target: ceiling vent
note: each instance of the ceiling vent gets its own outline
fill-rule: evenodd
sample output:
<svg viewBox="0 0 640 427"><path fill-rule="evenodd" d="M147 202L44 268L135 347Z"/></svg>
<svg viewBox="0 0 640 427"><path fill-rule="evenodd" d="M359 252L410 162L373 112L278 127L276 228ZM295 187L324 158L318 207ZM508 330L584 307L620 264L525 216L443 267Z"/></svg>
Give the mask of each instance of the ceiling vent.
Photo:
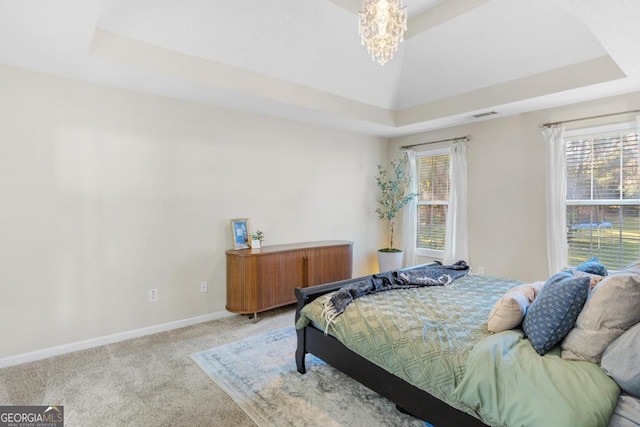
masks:
<svg viewBox="0 0 640 427"><path fill-rule="evenodd" d="M482 118L485 117L498 114L496 111L488 111L490 112L485 112L476 114L469 117L469 118L474 119Z"/></svg>

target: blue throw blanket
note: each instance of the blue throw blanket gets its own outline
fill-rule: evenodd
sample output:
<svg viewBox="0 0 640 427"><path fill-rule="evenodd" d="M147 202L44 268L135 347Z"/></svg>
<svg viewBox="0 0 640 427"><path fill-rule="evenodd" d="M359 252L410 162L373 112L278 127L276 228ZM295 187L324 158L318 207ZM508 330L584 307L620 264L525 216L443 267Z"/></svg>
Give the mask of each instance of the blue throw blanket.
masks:
<svg viewBox="0 0 640 427"><path fill-rule="evenodd" d="M420 268L402 271L395 271L371 276L359 281L345 286L334 293L329 299L324 302L323 316L327 322L326 332L336 317L343 313L345 309L353 300L362 296L388 290L414 288L424 286L446 286L451 284L454 280L464 276L469 273L469 267L465 261L459 261L454 264L445 266L436 261L436 265L428 265Z"/></svg>

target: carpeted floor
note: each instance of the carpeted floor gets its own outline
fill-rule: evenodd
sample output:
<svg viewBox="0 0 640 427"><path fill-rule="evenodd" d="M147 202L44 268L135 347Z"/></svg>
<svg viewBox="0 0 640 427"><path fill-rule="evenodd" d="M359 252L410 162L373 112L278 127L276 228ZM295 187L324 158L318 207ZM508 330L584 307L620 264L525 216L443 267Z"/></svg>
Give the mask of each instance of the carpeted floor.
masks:
<svg viewBox="0 0 640 427"><path fill-rule="evenodd" d="M308 427L349 426L353 427L386 426L425 426L422 422L398 411L392 403L312 355L306 355L307 374L302 375L297 372L294 357L296 342L295 329L291 326L286 328L259 335L196 353L192 357L205 372L233 398L260 427Z"/></svg>
<svg viewBox="0 0 640 427"><path fill-rule="evenodd" d="M293 325L295 309L291 306L261 314L258 322L254 323L245 316L234 316L214 321L21 365L0 369L0 405L64 405L65 427L116 426L255 426L245 412L190 359L192 353L229 343L251 336Z"/></svg>

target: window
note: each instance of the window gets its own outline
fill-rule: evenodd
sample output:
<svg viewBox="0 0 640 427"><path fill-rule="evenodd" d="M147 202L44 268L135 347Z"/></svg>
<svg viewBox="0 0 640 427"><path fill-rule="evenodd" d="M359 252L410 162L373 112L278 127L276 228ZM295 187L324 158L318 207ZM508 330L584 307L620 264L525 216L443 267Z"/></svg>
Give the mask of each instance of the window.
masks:
<svg viewBox="0 0 640 427"><path fill-rule="evenodd" d="M422 154L416 153L416 173L418 178L417 187L418 191L417 202L417 239L416 246L418 255L439 256L444 251L447 213L449 202L449 177L450 153L448 149L444 151L433 151Z"/></svg>
<svg viewBox="0 0 640 427"><path fill-rule="evenodd" d="M566 133L565 146L567 186L566 203L568 256L569 264L576 265L592 257L596 257L609 268L615 270L629 263L640 259L640 177L639 172L640 148L638 131L635 124L620 126L599 128L588 131Z"/></svg>

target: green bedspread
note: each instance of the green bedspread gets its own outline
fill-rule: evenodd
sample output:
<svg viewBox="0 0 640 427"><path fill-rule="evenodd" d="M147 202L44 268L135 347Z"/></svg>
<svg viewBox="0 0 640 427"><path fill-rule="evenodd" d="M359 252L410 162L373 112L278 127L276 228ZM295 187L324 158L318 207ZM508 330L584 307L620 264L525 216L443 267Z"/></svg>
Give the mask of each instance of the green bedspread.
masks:
<svg viewBox="0 0 640 427"><path fill-rule="evenodd" d="M556 349L540 358L519 330L490 335L487 329L488 314L495 302L508 289L521 283L510 279L473 275L457 279L451 287L439 286L381 292L354 300L329 328L327 332L342 342L345 346L388 371L452 406L476 417L493 426L530 427L605 426L615 406L619 388L595 363L561 360ZM321 314L326 295L304 307L296 327L301 328L312 322L322 330L327 325Z"/></svg>
<svg viewBox="0 0 640 427"><path fill-rule="evenodd" d="M329 328L328 333L334 336L350 349L408 382L457 408L473 413L452 399L453 391L464 376L465 362L472 347L481 339L489 335L486 324L489 311L498 298L508 289L521 283L517 281L487 276L466 276L455 281L451 287L437 286L383 292L355 299ZM324 296L303 308L297 327L301 328L312 322L324 329L326 324L321 314Z"/></svg>
<svg viewBox="0 0 640 427"><path fill-rule="evenodd" d="M471 352L467 361L467 370L473 375L466 375L454 392L454 398L462 402L469 409L475 411L484 422L493 426L525 427L591 427L606 426L616 405L619 389L616 383L597 365L591 362L566 360L561 358L558 346L541 357L535 351L521 330L511 330L498 333L480 341Z"/></svg>

